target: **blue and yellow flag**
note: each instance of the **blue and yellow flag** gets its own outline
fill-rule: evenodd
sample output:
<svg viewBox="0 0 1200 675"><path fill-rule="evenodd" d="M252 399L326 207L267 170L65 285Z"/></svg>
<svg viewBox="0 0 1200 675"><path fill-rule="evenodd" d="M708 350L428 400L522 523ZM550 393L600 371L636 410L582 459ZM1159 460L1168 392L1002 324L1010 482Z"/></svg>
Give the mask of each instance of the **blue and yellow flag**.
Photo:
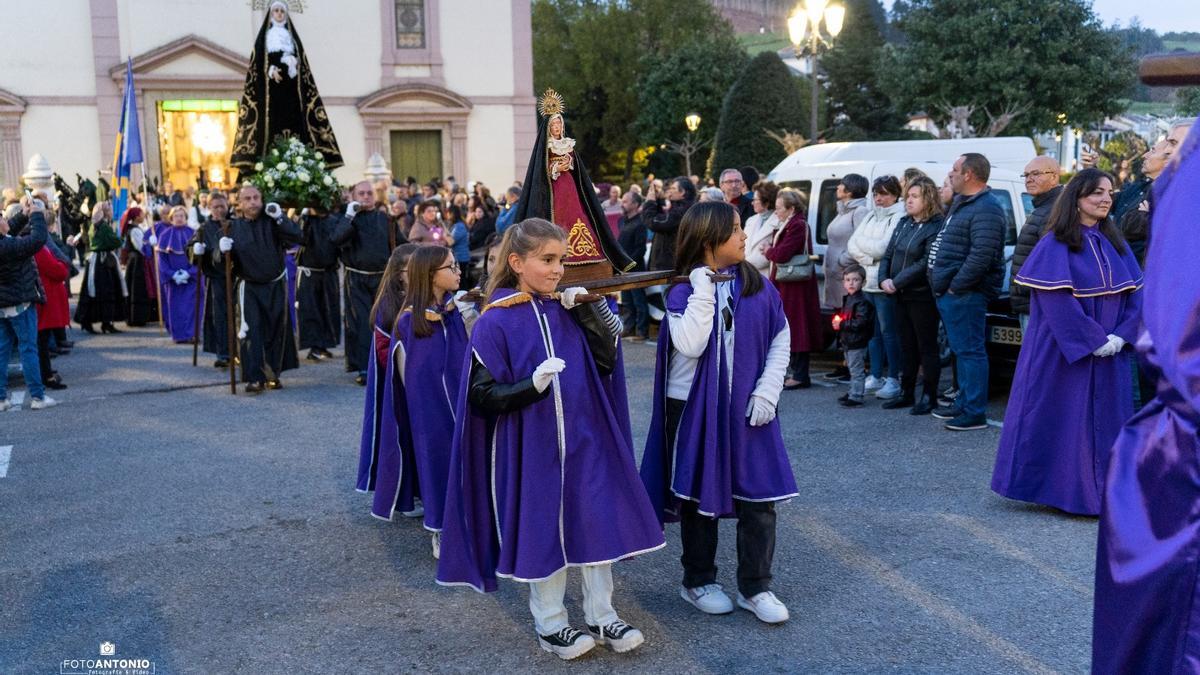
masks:
<svg viewBox="0 0 1200 675"><path fill-rule="evenodd" d="M114 224L116 229L127 207L129 198L131 169L132 165L143 161L135 91L132 72L131 59L127 64L124 98L120 123L116 139L113 164L113 192L112 197Z"/></svg>

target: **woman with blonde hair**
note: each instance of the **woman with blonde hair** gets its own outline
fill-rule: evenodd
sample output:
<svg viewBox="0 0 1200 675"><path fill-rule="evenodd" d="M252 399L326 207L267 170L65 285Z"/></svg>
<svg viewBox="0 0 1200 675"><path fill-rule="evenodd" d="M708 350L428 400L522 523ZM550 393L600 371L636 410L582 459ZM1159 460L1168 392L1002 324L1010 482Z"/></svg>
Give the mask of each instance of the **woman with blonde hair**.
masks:
<svg viewBox="0 0 1200 675"><path fill-rule="evenodd" d="M194 233L188 225L187 209L181 205L170 208L165 226L158 228L159 232L153 242L164 326L176 343L189 342L197 336L196 313L196 293L200 292L200 279L197 266L191 263L189 257L189 242ZM203 306L199 313L203 316Z"/></svg>

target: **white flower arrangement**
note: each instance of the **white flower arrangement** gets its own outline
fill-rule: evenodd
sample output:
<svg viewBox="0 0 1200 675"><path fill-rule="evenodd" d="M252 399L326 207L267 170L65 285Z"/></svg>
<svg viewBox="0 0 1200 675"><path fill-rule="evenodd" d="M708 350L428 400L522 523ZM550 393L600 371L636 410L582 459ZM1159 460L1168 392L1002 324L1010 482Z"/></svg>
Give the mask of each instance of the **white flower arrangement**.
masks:
<svg viewBox="0 0 1200 675"><path fill-rule="evenodd" d="M324 159L320 153L292 136L286 139L280 138L271 146L263 160L255 164L256 173L247 179L264 193L264 201L274 201L289 207L321 206L330 208L340 193L340 187L330 171L326 169Z"/></svg>

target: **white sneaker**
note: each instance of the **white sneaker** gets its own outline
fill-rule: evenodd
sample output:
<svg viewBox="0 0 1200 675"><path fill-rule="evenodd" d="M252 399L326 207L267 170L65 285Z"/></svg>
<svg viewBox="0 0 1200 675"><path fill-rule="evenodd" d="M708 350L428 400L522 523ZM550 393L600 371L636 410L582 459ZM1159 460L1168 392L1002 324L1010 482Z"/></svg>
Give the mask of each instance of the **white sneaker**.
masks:
<svg viewBox="0 0 1200 675"><path fill-rule="evenodd" d="M882 379L871 375L868 375L865 382L865 390L874 390L878 389L883 386L884 382Z"/></svg>
<svg viewBox="0 0 1200 675"><path fill-rule="evenodd" d="M588 634L568 626L550 635L538 635L538 641L542 649L558 656L564 660L571 660L593 649L596 645L594 638Z"/></svg>
<svg viewBox="0 0 1200 675"><path fill-rule="evenodd" d="M771 624L781 623L789 619L789 614L785 605L770 591L766 591L747 599L739 592L737 598L737 606L752 612L761 621Z"/></svg>
<svg viewBox="0 0 1200 675"><path fill-rule="evenodd" d="M12 404L7 397L0 400L0 412L4 412L9 410L12 406Z"/></svg>
<svg viewBox="0 0 1200 675"><path fill-rule="evenodd" d="M888 377L884 379L884 385L876 392L875 396L880 399L892 399L897 397L902 393L898 379Z"/></svg>
<svg viewBox="0 0 1200 675"><path fill-rule="evenodd" d="M416 503L412 511L401 512L401 515L407 518L419 518L424 515L424 511L423 507L420 503Z"/></svg>
<svg viewBox="0 0 1200 675"><path fill-rule="evenodd" d="M680 595L685 600L704 613L718 615L732 613L733 605L720 584L710 584L694 588L681 587Z"/></svg>
<svg viewBox="0 0 1200 675"><path fill-rule="evenodd" d="M588 625L588 632L598 644L606 645L617 653L624 653L632 650L644 643L644 636L641 631L618 619L611 623L603 626Z"/></svg>
<svg viewBox="0 0 1200 675"><path fill-rule="evenodd" d="M434 532L432 535L432 555L435 560L440 559L440 548L441 532Z"/></svg>
<svg viewBox="0 0 1200 675"><path fill-rule="evenodd" d="M30 408L33 410L38 410L53 407L57 405L58 401L48 396L44 396L41 398L32 398L30 402Z"/></svg>

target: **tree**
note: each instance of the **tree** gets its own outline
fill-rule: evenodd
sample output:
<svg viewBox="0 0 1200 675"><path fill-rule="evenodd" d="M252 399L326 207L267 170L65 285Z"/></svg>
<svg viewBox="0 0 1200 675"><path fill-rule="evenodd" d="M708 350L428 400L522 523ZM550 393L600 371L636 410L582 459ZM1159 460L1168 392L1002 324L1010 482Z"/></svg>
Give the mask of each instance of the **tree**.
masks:
<svg viewBox="0 0 1200 675"><path fill-rule="evenodd" d="M646 76L646 65L653 58L662 58L689 42L712 41L715 35L732 35L732 29L706 0L534 0L532 8L534 79L536 93L552 87L565 97L567 125L589 170L599 173L601 163L616 152L626 152L625 176L628 180L638 139L637 127L639 83Z"/></svg>
<svg viewBox="0 0 1200 675"><path fill-rule="evenodd" d="M846 9L844 28L827 54L821 57L819 63L826 75L830 111L836 127L856 127L867 140L901 129L907 117L897 110L888 92L891 84L889 73L882 67L883 33L875 18L883 11L877 0L846 0L844 4ZM843 130L840 135L860 134Z"/></svg>
<svg viewBox="0 0 1200 675"><path fill-rule="evenodd" d="M1114 36L1128 49L1136 60L1148 54L1154 54L1166 51L1163 39L1152 29L1143 27L1135 16L1127 27L1115 26L1110 30ZM1151 87L1138 82L1134 85L1132 99L1139 101L1153 101Z"/></svg>
<svg viewBox="0 0 1200 675"><path fill-rule="evenodd" d="M1179 115L1190 117L1200 115L1200 87L1185 87L1177 90L1176 95L1176 111Z"/></svg>
<svg viewBox="0 0 1200 675"><path fill-rule="evenodd" d="M984 4L975 0L897 0L894 10L897 26L905 35L904 44L888 48L892 89L902 110L925 110L945 126L955 112L975 130L964 129L964 135L1026 134L1059 126L1060 113L1076 126L1097 122L1122 110L1119 100L1131 90L1135 69L1131 55L1110 32L1104 30L1087 0L990 0Z"/></svg>
<svg viewBox="0 0 1200 675"><path fill-rule="evenodd" d="M751 165L766 173L787 156L782 144L769 136L768 131L783 135L789 132L807 132L809 126L808 79L796 78L775 52L763 52L752 59L726 94L722 106L712 162L713 175L726 168Z"/></svg>

